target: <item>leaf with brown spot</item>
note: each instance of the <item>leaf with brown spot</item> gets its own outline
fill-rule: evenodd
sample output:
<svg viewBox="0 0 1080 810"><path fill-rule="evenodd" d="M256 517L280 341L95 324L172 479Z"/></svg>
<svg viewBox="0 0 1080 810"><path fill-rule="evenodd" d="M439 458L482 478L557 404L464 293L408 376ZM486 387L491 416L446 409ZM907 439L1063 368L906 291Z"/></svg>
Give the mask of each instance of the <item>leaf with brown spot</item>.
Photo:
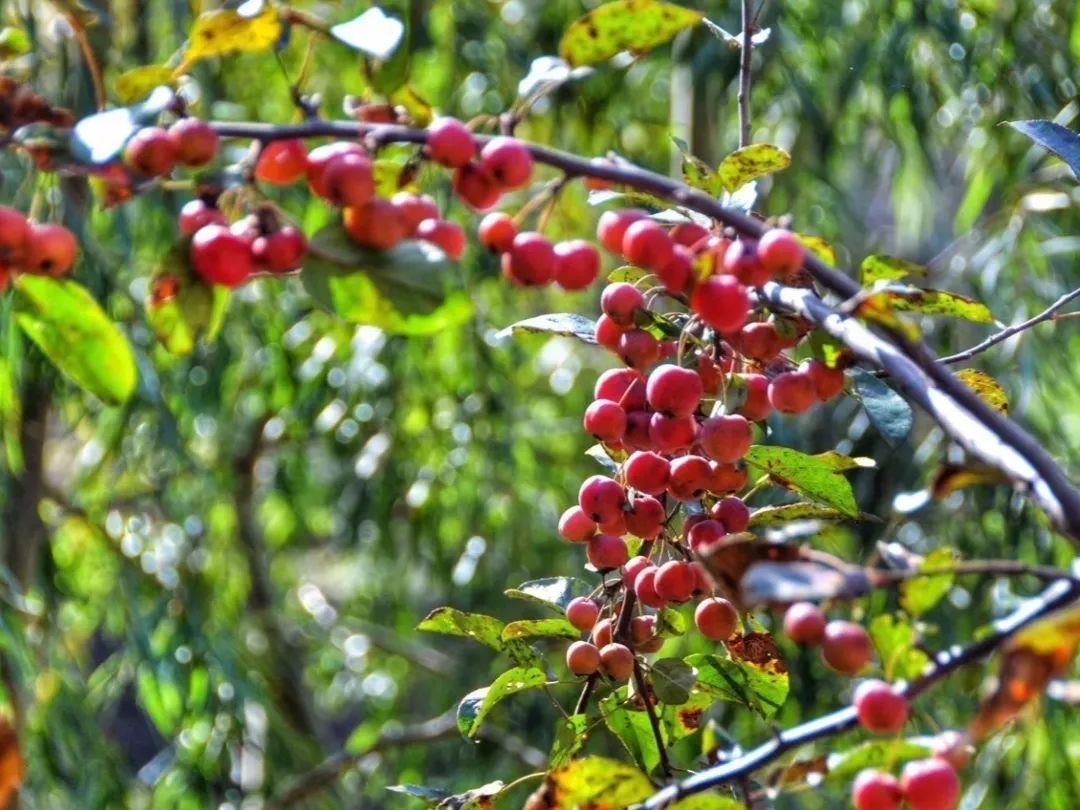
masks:
<svg viewBox="0 0 1080 810"><path fill-rule="evenodd" d="M730 192L734 192L751 181L787 168L791 162L790 154L779 147L769 144L754 144L737 150L726 156L717 169L717 174L724 189Z"/></svg>
<svg viewBox="0 0 1080 810"><path fill-rule="evenodd" d="M0 807L7 807L24 779L25 765L19 748L18 740L14 730L5 718L0 717Z"/></svg>
<svg viewBox="0 0 1080 810"><path fill-rule="evenodd" d="M876 254L865 257L860 267L860 284L865 287L869 287L878 281L897 281L912 275L923 277L928 276L928 270L923 266L901 258L887 255Z"/></svg>
<svg viewBox="0 0 1080 810"><path fill-rule="evenodd" d="M191 64L204 58L220 56L236 52L248 52L266 50L275 45L281 34L282 27L277 7L268 3L263 11L252 16L245 16L234 10L216 10L203 13L196 20L190 31L187 46L180 64L172 73L177 77L187 71Z"/></svg>
<svg viewBox="0 0 1080 810"><path fill-rule="evenodd" d="M646 799L655 791L646 774L628 764L617 760L595 756L591 756L572 761L549 772L544 783L529 799L524 806L528 810L622 810Z"/></svg>
<svg viewBox="0 0 1080 810"><path fill-rule="evenodd" d="M999 383L986 373L976 369L965 369L955 373L955 377L967 386L999 413L1007 415L1009 411L1009 401L1008 396L1004 389Z"/></svg>
<svg viewBox="0 0 1080 810"><path fill-rule="evenodd" d="M573 23L566 29L559 46L559 55L573 67L597 64L625 51L639 55L667 42L681 31L699 23L703 17L701 12L656 0L616 0L601 5Z"/></svg>
<svg viewBox="0 0 1080 810"><path fill-rule="evenodd" d="M698 672L697 689L715 698L742 703L767 719L783 705L789 691L789 678L785 664L772 637L768 633L753 632L735 637L727 642L727 656L694 654L683 659Z"/></svg>
<svg viewBox="0 0 1080 810"><path fill-rule="evenodd" d="M983 303L956 293L940 290L891 285L872 293L860 308L861 315L864 307L879 307L897 311L952 317L979 323L994 324L994 318L989 308Z"/></svg>

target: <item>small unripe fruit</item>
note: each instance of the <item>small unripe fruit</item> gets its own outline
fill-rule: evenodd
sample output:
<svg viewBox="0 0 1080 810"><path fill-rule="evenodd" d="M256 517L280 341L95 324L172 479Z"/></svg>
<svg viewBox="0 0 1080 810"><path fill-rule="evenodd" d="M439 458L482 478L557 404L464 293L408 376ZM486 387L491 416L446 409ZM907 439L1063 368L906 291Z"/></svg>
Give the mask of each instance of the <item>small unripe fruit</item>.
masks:
<svg viewBox="0 0 1080 810"><path fill-rule="evenodd" d="M859 722L866 730L880 734L891 734L900 730L907 721L909 711L907 699L896 691L888 684L880 680L872 679L861 683L856 689L853 702Z"/></svg>
<svg viewBox="0 0 1080 810"><path fill-rule="evenodd" d="M611 643L600 649L600 667L604 674L616 681L627 681L633 673L635 660L632 651L624 645L619 643Z"/></svg>
<svg viewBox="0 0 1080 810"><path fill-rule="evenodd" d="M733 333L742 327L746 320L750 310L750 300L745 287L737 280L729 276L719 276L713 275L696 286L691 297L691 308L708 325L720 333Z"/></svg>
<svg viewBox="0 0 1080 810"><path fill-rule="evenodd" d="M650 269L656 269L664 266L670 261L674 248L672 241L665 230L655 222L646 219L634 222L626 229L622 242L622 254L631 264Z"/></svg>
<svg viewBox="0 0 1080 810"><path fill-rule="evenodd" d="M621 255L623 238L628 227L635 222L647 218L647 213L637 209L623 209L614 211L607 211L599 218L597 226L597 237L600 242L609 252Z"/></svg>
<svg viewBox="0 0 1080 810"><path fill-rule="evenodd" d="M573 291L585 289L595 282L599 274L600 264L599 255L594 246L582 239L560 242L555 245L556 266L555 273L555 280L565 290Z"/></svg>
<svg viewBox="0 0 1080 810"><path fill-rule="evenodd" d="M166 131L159 127L146 127L136 132L127 143L124 153L125 163L134 171L147 177L155 177L167 174L173 169L176 161L175 144Z"/></svg>
<svg viewBox="0 0 1080 810"><path fill-rule="evenodd" d="M625 541L620 537L608 534L599 534L590 539L587 544L586 554L589 561L599 572L617 568L625 564L628 559L628 552Z"/></svg>
<svg viewBox="0 0 1080 810"><path fill-rule="evenodd" d="M346 152L332 158L327 164L321 180L325 191L324 196L335 205L357 207L367 204L375 196L374 175L371 161L365 153ZM404 221L398 216L402 231L405 231Z"/></svg>
<svg viewBox="0 0 1080 810"><path fill-rule="evenodd" d="M729 533L737 533L745 531L748 527L750 518L750 511L743 501L736 497L727 497L718 501L710 510L713 518L721 522Z"/></svg>
<svg viewBox="0 0 1080 810"><path fill-rule="evenodd" d="M229 228L219 225L207 225L194 234L190 248L190 257L193 269L202 279L208 283L231 287L239 286L255 271L250 241L231 232Z"/></svg>
<svg viewBox="0 0 1080 810"><path fill-rule="evenodd" d="M600 305L602 312L618 325L625 327L630 327L634 325L634 316L636 311L645 307L645 301L644 294L637 288L631 284L624 282L616 282L606 286L601 294Z"/></svg>
<svg viewBox="0 0 1080 810"><path fill-rule="evenodd" d="M703 393L703 387L700 377L695 371L668 364L657 367L648 377L646 392L648 403L653 409L671 416L688 416L694 413L700 403Z"/></svg>
<svg viewBox="0 0 1080 810"><path fill-rule="evenodd" d="M298 138L267 143L260 153L256 163L255 174L256 179L276 185L289 185L303 177L307 171L308 153L303 141Z"/></svg>
<svg viewBox="0 0 1080 810"><path fill-rule="evenodd" d="M648 566L639 572L635 579L633 588L637 598L644 606L655 608L661 608L667 605L667 600L658 594L655 587L655 580L658 570L657 566Z"/></svg>
<svg viewBox="0 0 1080 810"><path fill-rule="evenodd" d="M599 648L588 642L578 641L573 643L567 648L566 660L568 669L574 674L580 676L591 675L598 671L601 662Z"/></svg>
<svg viewBox="0 0 1080 810"><path fill-rule="evenodd" d="M658 495L665 492L670 475L670 461L659 454L649 451L637 451L630 455L623 464L622 472L627 485L650 495Z"/></svg>
<svg viewBox="0 0 1080 810"><path fill-rule="evenodd" d="M872 656L872 644L869 636L862 626L848 621L834 620L826 625L822 641L821 651L823 659L827 665L838 672L845 674L856 674L869 663Z"/></svg>
<svg viewBox="0 0 1080 810"><path fill-rule="evenodd" d="M708 639L716 641L725 641L733 635L738 625L738 614L731 602L723 598L715 597L706 599L699 603L695 611L694 620L699 632Z"/></svg>
<svg viewBox="0 0 1080 810"><path fill-rule="evenodd" d="M698 433L698 441L704 453L715 461L726 464L736 462L748 452L752 439L752 431L749 421L741 415L721 415L703 420Z"/></svg>
<svg viewBox="0 0 1080 810"><path fill-rule="evenodd" d="M563 512L558 525L558 531L561 537L571 542L580 543L586 542L596 534L597 524L584 511L580 506L571 506Z"/></svg>
<svg viewBox="0 0 1080 810"><path fill-rule="evenodd" d="M385 250L393 247L405 238L405 231L400 215L395 207L387 199L376 197L361 207L348 207L343 210L343 224L348 235L359 244L376 249Z"/></svg>
<svg viewBox="0 0 1080 810"><path fill-rule="evenodd" d="M416 235L418 226L427 219L439 220L439 210L434 200L426 195L420 195L405 191L400 191L391 196L390 201L400 215L403 227L408 236ZM462 245L465 237L462 233Z"/></svg>
<svg viewBox="0 0 1080 810"><path fill-rule="evenodd" d="M493 178L477 164L469 163L455 171L452 180L452 187L457 196L467 204L477 210L486 210L496 205L500 199L501 193L499 186Z"/></svg>
<svg viewBox="0 0 1080 810"><path fill-rule="evenodd" d="M816 389L813 381L809 375L799 372L785 372L776 376L770 381L768 391L769 403L777 410L783 413L796 414L804 412L818 401Z"/></svg>
<svg viewBox="0 0 1080 810"><path fill-rule="evenodd" d="M173 143L176 162L188 167L199 167L210 163L217 154L219 141L216 131L205 121L190 117L179 120L169 128L168 134Z"/></svg>
<svg viewBox="0 0 1080 810"><path fill-rule="evenodd" d="M793 604L786 610L783 621L784 631L791 640L799 644L808 645L816 645L821 642L824 636L826 625L826 619L824 614L818 606L809 602L799 602Z"/></svg>
<svg viewBox="0 0 1080 810"><path fill-rule="evenodd" d="M480 165L496 182L503 189L517 189L527 184L532 175L533 163L531 155L524 144L512 137L498 136L487 142L481 151Z"/></svg>
<svg viewBox="0 0 1080 810"><path fill-rule="evenodd" d="M429 126L426 147L427 155L436 162L449 168L460 168L469 164L476 152L476 144L470 131L457 119L447 117L437 119Z"/></svg>
<svg viewBox="0 0 1080 810"><path fill-rule="evenodd" d="M215 206L209 205L201 199L196 198L185 203L180 212L178 219L178 226L182 235L191 235L204 226L211 224L226 225L227 221L224 213Z"/></svg>
<svg viewBox="0 0 1080 810"><path fill-rule="evenodd" d="M301 231L295 227L286 225L278 230L256 238L252 243L252 253L257 262L271 273L286 273L299 268L306 253L307 247L306 239Z"/></svg>
<svg viewBox="0 0 1080 810"><path fill-rule="evenodd" d="M941 758L932 758L907 762L901 772L900 787L904 800L911 810L953 810L958 803L960 792L959 779L953 766Z"/></svg>
<svg viewBox="0 0 1080 810"><path fill-rule="evenodd" d="M455 223L440 219L425 219L417 227L414 234L416 238L430 243L438 247L451 259L457 261L465 250L466 238L463 229Z"/></svg>
<svg viewBox="0 0 1080 810"><path fill-rule="evenodd" d="M602 442L610 443L620 441L625 433L627 422L626 412L617 404L608 400L596 400L589 405L585 412L583 419L583 424L585 431Z"/></svg>
<svg viewBox="0 0 1080 810"><path fill-rule="evenodd" d="M586 633L592 629L599 617L599 607L596 602L586 597L577 597L568 603L565 613L567 620L577 629Z"/></svg>
<svg viewBox="0 0 1080 810"><path fill-rule="evenodd" d="M785 229L774 228L762 236L758 243L757 253L760 262L769 275L776 278L785 278L799 269L803 265L805 251L801 242L792 232Z"/></svg>
<svg viewBox="0 0 1080 810"><path fill-rule="evenodd" d="M900 783L892 775L878 770L864 769L855 778L852 788L852 800L855 810L899 810L901 806L902 795Z"/></svg>
<svg viewBox="0 0 1080 810"><path fill-rule="evenodd" d="M687 563L680 560L671 560L658 568L653 584L657 594L661 598L670 602L684 602L690 599L696 580L693 572L689 567Z"/></svg>
<svg viewBox="0 0 1080 810"><path fill-rule="evenodd" d="M767 418L771 410L768 394L769 388L769 380L764 375L756 374L737 375L745 387L743 404L735 411L750 421L760 421Z"/></svg>
<svg viewBox="0 0 1080 810"><path fill-rule="evenodd" d="M478 227L478 240L487 250L497 253L504 253L509 250L518 231L511 217L501 212L494 212L485 216L481 221Z"/></svg>
<svg viewBox="0 0 1080 810"><path fill-rule="evenodd" d="M341 141L319 146L307 154L306 172L309 188L315 194L324 198L328 197L328 190L325 181L325 173L331 162L338 157L349 153L366 158L365 150L358 143Z"/></svg>

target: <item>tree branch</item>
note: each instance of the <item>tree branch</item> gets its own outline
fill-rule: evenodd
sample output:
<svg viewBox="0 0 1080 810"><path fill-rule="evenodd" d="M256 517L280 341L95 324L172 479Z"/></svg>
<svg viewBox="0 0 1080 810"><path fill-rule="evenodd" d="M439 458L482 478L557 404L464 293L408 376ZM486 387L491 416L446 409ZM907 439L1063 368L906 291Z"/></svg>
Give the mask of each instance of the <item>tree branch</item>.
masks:
<svg viewBox="0 0 1080 810"><path fill-rule="evenodd" d="M856 727L858 723L854 708L849 706L832 713L779 733L774 738L733 760L703 771L681 782L662 789L641 805L641 810L658 810L681 798L702 792L748 775L789 751L811 742L845 732ZM962 666L981 659L993 652L1024 627L1080 597L1080 584L1073 581L1060 581L1051 585L1021 608L995 624L993 632L973 643L954 652L947 650L937 654L928 670L917 679L898 689L909 699L913 699Z"/></svg>
<svg viewBox="0 0 1080 810"><path fill-rule="evenodd" d="M752 73L751 69L753 52L752 44L753 12L752 8L753 0L741 0L741 25L742 29L740 59L738 101L740 134L739 141L740 148L750 145L751 137L751 91Z"/></svg>
<svg viewBox="0 0 1080 810"><path fill-rule="evenodd" d="M640 662L635 659L634 664L633 677L635 686L643 701L657 747L662 773L667 777L672 776L672 769L658 719L649 689Z"/></svg>

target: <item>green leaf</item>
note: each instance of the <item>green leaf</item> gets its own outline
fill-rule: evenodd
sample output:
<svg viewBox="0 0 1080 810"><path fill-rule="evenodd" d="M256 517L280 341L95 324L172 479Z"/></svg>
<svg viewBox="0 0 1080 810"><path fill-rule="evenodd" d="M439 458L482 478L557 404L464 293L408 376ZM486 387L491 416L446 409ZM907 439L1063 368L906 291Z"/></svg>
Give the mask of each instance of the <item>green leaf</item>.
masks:
<svg viewBox="0 0 1080 810"><path fill-rule="evenodd" d="M689 621L684 614L675 608L667 607L657 611L654 633L661 638L672 638L684 635L689 627Z"/></svg>
<svg viewBox="0 0 1080 810"><path fill-rule="evenodd" d="M650 668L650 678L653 689L658 699L663 703L673 705L683 705L689 700L691 690L696 681L696 674L693 668L679 658L666 658L654 661Z"/></svg>
<svg viewBox="0 0 1080 810"><path fill-rule="evenodd" d="M21 444L22 402L18 392L14 370L11 363L0 355L0 432L2 432L5 456L9 472L15 475L22 474L25 461Z"/></svg>
<svg viewBox="0 0 1080 810"><path fill-rule="evenodd" d="M333 38L353 49L379 60L385 60L391 57L398 48L404 37L405 27L401 21L387 15L378 7L372 7L349 21L335 25L330 28L330 33Z"/></svg>
<svg viewBox="0 0 1080 810"><path fill-rule="evenodd" d="M646 774L626 763L603 757L591 756L572 761L550 772L548 776L548 783L559 800L558 810L573 810L577 808L624 808L644 800L656 792Z"/></svg>
<svg viewBox="0 0 1080 810"><path fill-rule="evenodd" d="M575 313L552 313L529 318L510 325L499 332L497 336L502 338L523 333L538 333L562 335L576 338L586 343L596 344L595 334L596 322L586 317Z"/></svg>
<svg viewBox="0 0 1080 810"><path fill-rule="evenodd" d="M1020 120L1007 123L1042 147L1054 153L1068 165L1076 178L1080 181L1080 135L1059 124L1046 120Z"/></svg>
<svg viewBox="0 0 1080 810"><path fill-rule="evenodd" d="M925 669L929 662L929 657L921 650L915 647L916 639L914 629L904 619L887 614L881 614L873 619L869 626L869 632L886 677L890 681L901 679L910 681L919 676Z"/></svg>
<svg viewBox="0 0 1080 810"><path fill-rule="evenodd" d="M957 318L978 323L993 324L995 320L990 310L985 304L955 293L940 290L909 287L888 286L881 290L873 293L868 302L862 305L887 310L913 312L929 315L938 315Z"/></svg>
<svg viewBox="0 0 1080 810"><path fill-rule="evenodd" d="M653 275L649 271L633 265L623 265L611 271L607 277L607 281L612 283L621 282L633 284L643 291L654 288L659 285L659 281L655 277L647 281L642 281L648 276Z"/></svg>
<svg viewBox="0 0 1080 810"><path fill-rule="evenodd" d="M660 760L659 749L647 713L642 709L631 709L626 705L628 689L621 687L599 702L601 713L608 728L616 737L635 761L647 773L651 773L659 764Z"/></svg>
<svg viewBox="0 0 1080 810"><path fill-rule="evenodd" d="M567 638L577 640L582 633L565 619L557 618L550 619L530 620L521 620L512 622L506 625L502 633L502 640L507 641L514 639L541 637Z"/></svg>
<svg viewBox="0 0 1080 810"><path fill-rule="evenodd" d="M851 516L834 508L810 502L799 502L787 504L763 507L756 510L751 514L749 528L759 528L777 526L790 522L800 520L849 520ZM861 514L858 519L864 519Z"/></svg>
<svg viewBox="0 0 1080 810"><path fill-rule="evenodd" d="M442 607L434 610L417 625L417 630L470 638L499 651L504 649L502 634L505 624L494 617L483 614L467 613L448 607Z"/></svg>
<svg viewBox="0 0 1080 810"><path fill-rule="evenodd" d="M879 254L866 256L860 266L860 284L865 287L871 287L875 282L900 280L912 275L923 277L928 276L928 270L923 266L898 257Z"/></svg>
<svg viewBox="0 0 1080 810"><path fill-rule="evenodd" d="M174 75L179 75L187 71L191 64L202 59L221 56L237 52L252 52L269 49L277 43L283 31L277 7L268 3L263 10L253 15L246 15L234 10L215 10L202 13L195 21L190 31L187 44L180 66L174 71Z"/></svg>
<svg viewBox="0 0 1080 810"><path fill-rule="evenodd" d="M555 738L549 756L549 768L557 768L568 763L584 745L586 738L586 730L588 726L588 716L584 714L575 714L558 721Z"/></svg>
<svg viewBox="0 0 1080 810"><path fill-rule="evenodd" d="M458 292L447 294L447 275L451 265L444 253L433 246L420 241L405 241L386 251L367 250L352 242L339 224L332 224L317 232L310 241L311 250L301 273L303 284L313 299L325 308L350 322L374 325L392 333L418 336L436 334L471 317L472 307L467 297Z"/></svg>
<svg viewBox="0 0 1080 810"><path fill-rule="evenodd" d="M31 52L32 46L30 37L23 29L6 26L0 30L0 61L8 60Z"/></svg>
<svg viewBox="0 0 1080 810"><path fill-rule="evenodd" d="M851 456L832 450L816 454L812 457L830 465L831 468L838 472L842 472L860 469L874 469L877 465L873 459L865 456Z"/></svg>
<svg viewBox="0 0 1080 810"><path fill-rule="evenodd" d="M533 602L562 614L573 598L590 595L592 588L588 582L572 577L554 577L527 581L514 588L504 591L505 596Z"/></svg>
<svg viewBox="0 0 1080 810"><path fill-rule="evenodd" d="M976 369L965 369L955 373L955 377L971 389L982 399L1000 413L1007 415L1009 411L1009 400L1006 391L999 383L986 373Z"/></svg>
<svg viewBox="0 0 1080 810"><path fill-rule="evenodd" d="M729 192L734 192L751 181L787 168L791 162L791 156L784 150L771 144L754 144L737 150L725 157L716 171L723 188Z"/></svg>
<svg viewBox="0 0 1080 810"><path fill-rule="evenodd" d="M933 753L929 747L900 739L869 741L841 753L829 755L828 762L827 780L839 782L847 782L864 769L871 768L892 771L906 761L928 757Z"/></svg>
<svg viewBox="0 0 1080 810"><path fill-rule="evenodd" d="M763 717L768 718L783 705L789 690L789 676L784 668L761 666L746 660L716 655L695 654L683 659L698 672L697 686L700 690L716 698L741 703L751 708Z"/></svg>
<svg viewBox="0 0 1080 810"><path fill-rule="evenodd" d="M459 704L457 715L458 728L465 737L472 738L479 730L484 719L499 702L509 696L525 690L542 686L546 681L546 674L541 669L516 667L502 673L490 686L475 690L467 695Z"/></svg>
<svg viewBox="0 0 1080 810"><path fill-rule="evenodd" d="M748 464L768 474L773 482L820 503L833 507L849 517L859 517L859 512L850 483L829 462L787 447L754 445L750 448L745 457Z"/></svg>
<svg viewBox="0 0 1080 810"><path fill-rule="evenodd" d="M616 459L614 451L610 451L605 445L599 443L590 446L585 452L585 455L596 461L614 476L618 473L620 466L620 460Z"/></svg>
<svg viewBox="0 0 1080 810"><path fill-rule="evenodd" d="M732 798L716 795L699 794L678 801L668 806L668 810L745 810L744 804Z"/></svg>
<svg viewBox="0 0 1080 810"><path fill-rule="evenodd" d="M931 576L917 577L900 584L900 602L904 610L917 617L928 611L947 594L954 581L954 574L944 573ZM923 560L919 567L920 571L951 566L959 557L952 548L944 547L931 551Z"/></svg>
<svg viewBox="0 0 1080 810"><path fill-rule="evenodd" d="M115 81L115 93L119 101L124 104L130 104L139 101L147 96L156 88L163 85L167 86L172 84L172 69L164 65L144 65L126 71L118 76Z"/></svg>
<svg viewBox="0 0 1080 810"><path fill-rule="evenodd" d="M59 369L77 384L107 403L121 404L127 401L134 392L138 377L134 354L128 339L109 318L87 290L72 280L21 273L15 280L15 319L21 329Z"/></svg>
<svg viewBox="0 0 1080 810"><path fill-rule="evenodd" d="M706 692L695 687L690 693L689 699L680 705L666 704L660 707L662 724L669 739L675 741L691 735L701 728L705 713L714 702L714 698Z"/></svg>
<svg viewBox="0 0 1080 810"><path fill-rule="evenodd" d="M387 787L387 791L411 796L425 802L430 806L449 797L450 795L449 791L442 789L409 784L400 784Z"/></svg>
<svg viewBox="0 0 1080 810"><path fill-rule="evenodd" d="M849 373L853 380L853 393L860 401L870 421L890 446L899 446L908 436L913 426L914 415L910 405L894 390L872 374L861 369L852 369Z"/></svg>
<svg viewBox="0 0 1080 810"><path fill-rule="evenodd" d="M698 23L704 17L700 12L656 0L617 0L601 5L570 25L560 41L559 55L572 66L597 64L625 51L640 55L668 41L681 31Z"/></svg>

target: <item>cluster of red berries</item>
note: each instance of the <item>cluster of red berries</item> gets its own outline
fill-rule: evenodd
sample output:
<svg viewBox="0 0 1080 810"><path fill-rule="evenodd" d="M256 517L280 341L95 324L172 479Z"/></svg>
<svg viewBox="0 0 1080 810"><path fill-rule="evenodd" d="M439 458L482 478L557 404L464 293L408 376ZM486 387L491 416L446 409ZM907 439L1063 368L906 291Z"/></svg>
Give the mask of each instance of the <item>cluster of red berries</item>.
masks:
<svg viewBox="0 0 1080 810"><path fill-rule="evenodd" d="M789 638L799 644L813 646L820 645L822 659L827 666L839 673L853 675L861 672L871 660L873 652L871 639L865 628L856 623L843 620L828 621L818 605L807 602L799 602L789 606L784 614L783 627Z"/></svg>
<svg viewBox="0 0 1080 810"><path fill-rule="evenodd" d="M51 223L33 223L18 210L0 205L0 290L5 289L12 275L21 272L57 276L66 273L71 267L77 254L78 246L74 235L64 226Z"/></svg>
<svg viewBox="0 0 1080 810"><path fill-rule="evenodd" d="M958 803L960 794L960 782L954 765L943 755L925 759L909 761L903 768L899 779L884 771L873 769L866 769L860 772L853 782L852 800L855 810L899 810L904 803L912 810L954 810Z"/></svg>
<svg viewBox="0 0 1080 810"><path fill-rule="evenodd" d="M124 150L124 162L128 168L137 174L148 178L169 175L177 165L194 168L206 166L216 157L219 145L219 138L216 131L206 122L196 118L182 118L167 128L155 126L142 128L129 139Z"/></svg>

